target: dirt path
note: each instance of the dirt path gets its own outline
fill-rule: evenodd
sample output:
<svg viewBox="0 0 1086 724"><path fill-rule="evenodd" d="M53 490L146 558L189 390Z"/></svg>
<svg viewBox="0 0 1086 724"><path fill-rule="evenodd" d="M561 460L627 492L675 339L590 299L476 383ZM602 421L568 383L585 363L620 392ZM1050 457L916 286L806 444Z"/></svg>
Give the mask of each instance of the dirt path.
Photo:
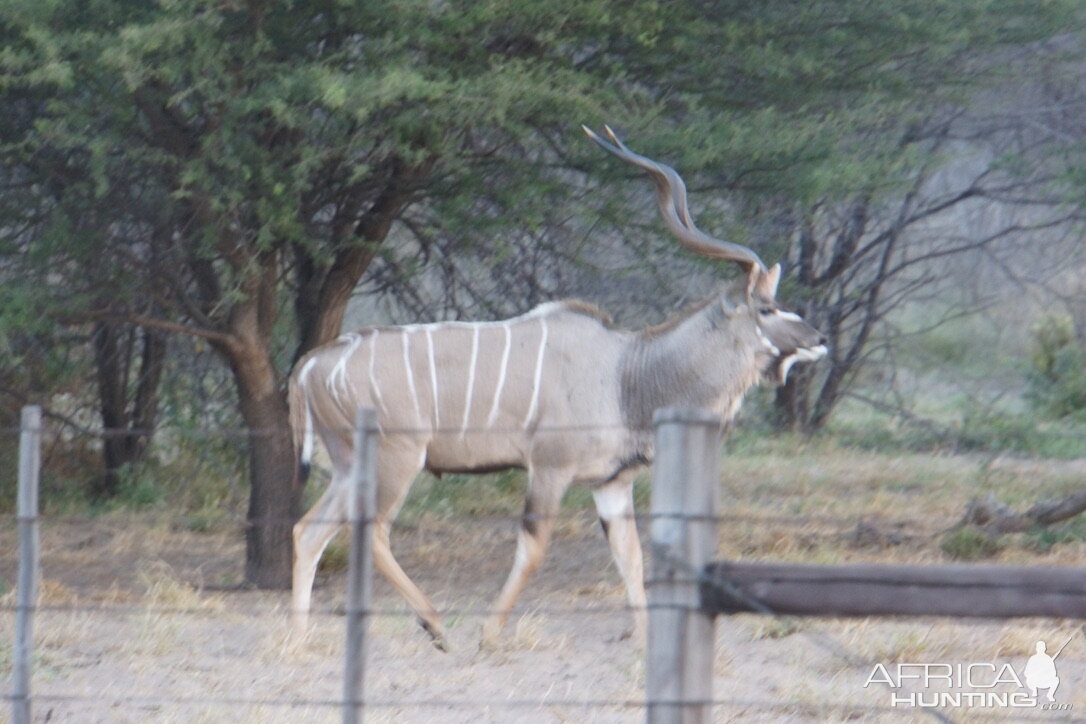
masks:
<svg viewBox="0 0 1086 724"><path fill-rule="evenodd" d="M44 605L36 623L38 654L34 683L36 720L55 722L338 722L343 652L342 574L324 574L315 601L317 610L310 639L299 648L286 645L287 593L242 591L228 587L240 579L241 539L235 532L197 534L139 518L121 517L47 523L44 532ZM369 722L642 722L643 662L632 641L618 639L629 624L621 585L592 516L580 514L561 526L545 567L529 587L498 650L478 652L480 617L501 584L514 549L512 522L435 520L398 529L394 543L404 566L447 614L452 653L435 652L386 583L378 580L367 683ZM742 616L719 621L715 667L717 698L729 702L716 708L715 721L914 721L917 709L889 708L891 694L883 685L864 686L875 664L901 662L1009 662L1020 672L1038 637L1060 642L1078 635L1060 659L1060 702L1074 704L1073 714L1086 716L1086 638L1074 622L956 623L943 620L802 622L797 629L764 617ZM952 712L952 718L974 719L1062 721L1067 713L995 708ZM13 581L14 532L0 530L0 577ZM2 618L0 674L9 677L12 616L9 609Z"/></svg>

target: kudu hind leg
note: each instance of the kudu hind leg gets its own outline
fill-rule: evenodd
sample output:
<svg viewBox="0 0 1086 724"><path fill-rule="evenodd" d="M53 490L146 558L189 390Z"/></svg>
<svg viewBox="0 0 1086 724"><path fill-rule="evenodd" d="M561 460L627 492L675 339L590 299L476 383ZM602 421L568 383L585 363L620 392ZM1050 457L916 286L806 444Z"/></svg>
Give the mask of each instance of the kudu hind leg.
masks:
<svg viewBox="0 0 1086 724"><path fill-rule="evenodd" d="M421 468L421 451L406 453L398 449L388 451L382 450L378 458L378 512L374 530L373 549L375 566L381 572L408 603L419 618L422 626L431 637L436 648L443 651L448 651L446 633L436 609L431 602L407 575L393 555L390 546L390 532L391 524L404 500L415 477Z"/></svg>
<svg viewBox="0 0 1086 724"><path fill-rule="evenodd" d="M570 475L564 474L537 474L530 480L524 513L518 534L514 564L483 628L482 645L487 646L494 642L504 627L515 603L526 584L543 561L560 508L561 499L570 482Z"/></svg>
<svg viewBox="0 0 1086 724"><path fill-rule="evenodd" d="M346 482L344 477L336 475L315 505L293 526L294 553L292 583L292 633L297 638L303 638L307 631L313 584L319 560L326 546L346 521Z"/></svg>
<svg viewBox="0 0 1086 724"><path fill-rule="evenodd" d="M633 472L592 491L600 520L615 562L626 587L628 603L632 611L634 619L633 637L640 644L645 644L647 628L646 596L644 586L642 551L636 525L632 481L637 474Z"/></svg>

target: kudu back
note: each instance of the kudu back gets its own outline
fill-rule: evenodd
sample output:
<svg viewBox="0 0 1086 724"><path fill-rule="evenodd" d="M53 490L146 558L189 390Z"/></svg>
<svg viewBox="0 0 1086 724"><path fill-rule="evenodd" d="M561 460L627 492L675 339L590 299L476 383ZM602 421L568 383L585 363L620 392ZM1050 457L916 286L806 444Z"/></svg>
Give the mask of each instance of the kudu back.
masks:
<svg viewBox="0 0 1086 724"><path fill-rule="evenodd" d="M318 558L346 518L347 482L351 456L351 426L357 407L375 408L380 431L377 462L377 508L373 547L376 566L408 602L439 649L447 645L437 610L397 563L389 547L389 529L418 472L480 472L519 466L528 472L526 499L513 565L483 630L484 642L498 635L526 582L543 560L564 492L573 482L590 486L612 555L624 580L638 638L644 640L645 619L642 554L633 514L632 478L653 459L652 413L663 406L711 408L725 424L735 416L748 389L760 381L782 384L794 362L818 359L826 350L821 334L774 301L781 267L767 268L750 248L716 239L698 230L689 214L684 183L674 169L629 151L608 127L608 141L586 128L589 138L613 155L646 171L654 183L664 223L683 246L705 256L737 262L747 274L738 294L722 292L664 324L639 331L616 330L605 313L580 301L546 303L519 317L495 322L454 322L360 329L301 358L290 380L291 420L302 469L307 469L316 437L324 443L332 464L332 481L317 503L294 527L293 611L295 633L304 634Z"/></svg>

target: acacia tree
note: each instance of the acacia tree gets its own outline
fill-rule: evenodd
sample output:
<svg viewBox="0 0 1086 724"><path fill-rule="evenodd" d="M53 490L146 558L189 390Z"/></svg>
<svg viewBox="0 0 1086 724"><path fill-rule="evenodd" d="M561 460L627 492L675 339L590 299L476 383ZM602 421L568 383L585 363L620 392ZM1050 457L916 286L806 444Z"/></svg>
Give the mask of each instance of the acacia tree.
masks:
<svg viewBox="0 0 1086 724"><path fill-rule="evenodd" d="M871 159L895 154L894 132L923 90L918 79L940 82L945 58L971 44L1019 43L1056 28L1067 3L1004 2L996 14L987 2L930 1L848 8L831 3L686 3L673 7L642 0L617 6L605 0L435 3L419 0L293 3L106 0L95 4L14 0L0 8L0 78L10 112L3 130L4 237L48 290L48 312L70 323L128 325L204 338L232 371L240 413L249 430L250 499L246 578L260 587L285 585L290 569L289 529L301 502L288 429L284 382L293 359L339 333L347 298L376 259L395 256L395 223L422 242L436 234L497 251L511 218L523 232L542 234L592 150L578 139L578 122L620 121L648 153L685 147L684 169L728 169L726 188L737 194L825 194L858 180Z"/></svg>
<svg viewBox="0 0 1086 724"><path fill-rule="evenodd" d="M3 11L10 42L4 81L22 112L7 139L5 175L36 203L7 236L65 300L52 302L66 321L97 324L97 346L106 360L122 324L201 337L215 348L234 374L241 416L250 430L250 501L246 577L257 586L284 585L290 578L289 530L300 505L284 390L285 372L303 352L338 335L348 297L407 207L427 199L451 216L470 217L470 198L492 164L502 167L502 194L527 206L544 193L523 183L531 160L509 148L535 139L538 147L567 119L599 116L601 75L576 67L574 50L592 37L627 34L632 48L656 21L635 4L616 17L602 11L602 4L560 3L544 11L486 3L441 9L428 3L234 5L191 1L162 6L123 2L99 3L92 12L78 3L16 3Z"/></svg>

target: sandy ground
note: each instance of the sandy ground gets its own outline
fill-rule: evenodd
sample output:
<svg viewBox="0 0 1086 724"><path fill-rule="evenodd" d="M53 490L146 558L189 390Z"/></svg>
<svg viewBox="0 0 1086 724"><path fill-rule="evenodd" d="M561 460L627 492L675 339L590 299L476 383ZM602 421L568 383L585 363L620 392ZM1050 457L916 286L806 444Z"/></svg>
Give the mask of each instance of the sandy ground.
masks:
<svg viewBox="0 0 1086 724"><path fill-rule="evenodd" d="M311 637L299 646L286 642L288 593L237 590L244 550L237 530L196 534L163 520L124 514L89 520L46 520L43 529L43 606L35 621L37 648L33 685L35 722L338 722L343 670L343 573L322 573ZM446 615L453 651L436 652L384 580L377 582L366 687L368 722L643 722L644 662L635 643L620 638L630 622L621 585L595 521L588 512L577 512L561 524L545 566L529 586L498 649L478 651L480 616L500 587L512 557L514 524L510 519L423 519L394 531L394 548L406 569ZM1058 661L1062 683L1056 700L1072 709L943 708L942 721L1086 721L1086 632L1074 621L957 622L943 619L784 622L754 615L719 619L715 642L715 722L938 721L930 712L907 706L890 707L892 692L882 683L864 687L876 664L1009 662L1020 674L1037 639L1048 640L1050 651L1072 639ZM726 527L721 550L760 545L771 554L781 535L752 524ZM9 589L0 623L0 673L9 692L14 600ZM14 577L14 533L7 521L0 530L0 574L10 590ZM897 545L895 558L930 561L928 545Z"/></svg>

